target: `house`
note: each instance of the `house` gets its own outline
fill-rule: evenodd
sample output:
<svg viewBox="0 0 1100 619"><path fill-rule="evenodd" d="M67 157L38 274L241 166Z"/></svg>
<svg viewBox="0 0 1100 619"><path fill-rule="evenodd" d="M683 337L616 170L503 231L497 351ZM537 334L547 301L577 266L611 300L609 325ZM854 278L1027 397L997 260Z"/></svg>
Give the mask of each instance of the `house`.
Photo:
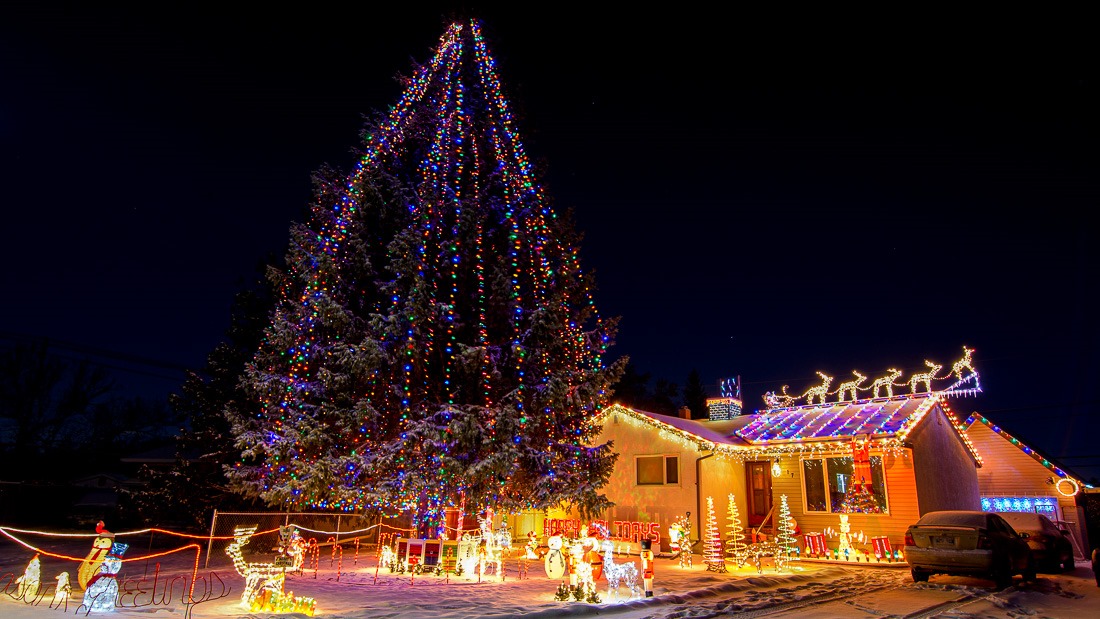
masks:
<svg viewBox="0 0 1100 619"><path fill-rule="evenodd" d="M951 399L980 392L977 371L965 374L957 369L954 383L932 391L932 380L954 379L927 373L928 383L911 382L909 394L893 395L893 373L882 397L857 398L861 389L811 392L805 404L797 404L786 393L765 395L766 410L729 419L701 420L657 414L613 404L595 420L602 427L598 442L612 441L620 458L604 491L615 505L605 517L608 522L650 522L660 534L662 550L668 550L668 527L687 515L693 541L700 540L710 514L704 513L710 497L723 538L730 527L729 496L735 501L738 516L747 532L772 533L777 521L776 507L785 496L789 511L803 534L812 533L835 550L842 513L860 551L885 542L895 549L902 547L905 530L925 512L948 509L983 509L995 511L1055 504L1054 512L1073 529L1079 548L1088 548L1073 497L1084 484L1005 433L977 413L964 421L950 408Z"/></svg>
<svg viewBox="0 0 1100 619"><path fill-rule="evenodd" d="M705 421L655 414L615 405L603 411L600 441L613 441L620 459L604 491L616 505L606 519L610 521L654 521L663 533L680 517L689 514L693 540L698 540L708 515L703 513L709 496L722 511L716 515L726 530L729 495L733 494L739 516L747 530L772 532L776 521L775 508L786 495L790 513L803 532L824 532L839 526L839 514L856 479L857 463L876 505L869 513L849 513L850 528L866 538L887 537L895 547L901 544L906 527L926 511L941 509L980 509L977 468L982 460L942 396L933 392L911 395L778 408L723 421Z"/></svg>
<svg viewBox="0 0 1100 619"><path fill-rule="evenodd" d="M1070 531L1076 557L1081 560L1088 558L1089 538L1085 522L1085 508L1078 500L1083 490L1090 488L1077 477L981 414L973 413L965 422L967 433L978 450L985 458L983 467L978 471L978 478L982 509L988 511L1031 511L1045 514L1053 521Z"/></svg>

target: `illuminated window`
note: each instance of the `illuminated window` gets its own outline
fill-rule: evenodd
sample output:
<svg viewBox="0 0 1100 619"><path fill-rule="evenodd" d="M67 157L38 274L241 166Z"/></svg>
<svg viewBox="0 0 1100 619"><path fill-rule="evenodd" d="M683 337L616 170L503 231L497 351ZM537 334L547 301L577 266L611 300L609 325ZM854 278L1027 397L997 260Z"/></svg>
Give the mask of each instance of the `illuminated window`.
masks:
<svg viewBox="0 0 1100 619"><path fill-rule="evenodd" d="M802 477L805 501L804 506L806 512L840 513L843 499L854 483L854 462L852 457L835 457L833 458L815 458L802 460ZM873 455L869 457L871 473L870 492L875 502L884 514L888 512L882 456Z"/></svg>
<svg viewBox="0 0 1100 619"><path fill-rule="evenodd" d="M636 473L637 485L678 485L679 481L678 471L679 467L679 456L655 455L657 456L636 456Z"/></svg>
<svg viewBox="0 0 1100 619"><path fill-rule="evenodd" d="M1059 512L1057 499L1053 497L1001 496L990 497L982 496L981 501L981 507L983 511L1000 512L1030 512L1043 514L1054 520L1059 520L1058 512Z"/></svg>

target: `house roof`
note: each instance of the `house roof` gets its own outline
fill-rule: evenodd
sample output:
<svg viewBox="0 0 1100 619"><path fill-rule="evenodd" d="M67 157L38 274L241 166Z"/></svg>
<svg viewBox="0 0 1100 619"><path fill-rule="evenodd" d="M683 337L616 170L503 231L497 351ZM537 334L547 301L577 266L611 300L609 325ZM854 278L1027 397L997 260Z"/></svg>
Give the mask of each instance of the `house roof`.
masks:
<svg viewBox="0 0 1100 619"><path fill-rule="evenodd" d="M627 408L617 404L605 409L605 413L620 412L707 449L741 459L749 459L795 453L814 452L834 453L848 450L853 440L868 440L885 450L899 450L909 433L915 429L929 412L938 406L952 422L952 426L977 463L981 464L981 458L962 425L947 404L943 392L928 392L898 396L777 408L724 421L691 420Z"/></svg>

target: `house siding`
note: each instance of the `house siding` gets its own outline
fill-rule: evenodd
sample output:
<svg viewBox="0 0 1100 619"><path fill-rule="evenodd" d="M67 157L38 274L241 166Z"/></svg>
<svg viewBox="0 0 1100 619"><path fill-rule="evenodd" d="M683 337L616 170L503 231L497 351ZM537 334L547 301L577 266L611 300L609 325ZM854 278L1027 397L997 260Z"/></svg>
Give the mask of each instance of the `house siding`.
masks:
<svg viewBox="0 0 1100 619"><path fill-rule="evenodd" d="M914 475L919 514L942 510L981 510L978 484L977 465L969 450L955 431L951 422L939 406L934 406L910 435L914 465Z"/></svg>
<svg viewBox="0 0 1100 619"><path fill-rule="evenodd" d="M619 458L603 492L615 505L601 516L608 521L626 520L659 524L662 550L668 551L668 527L690 511L692 525L691 538L699 540L699 510L697 506L697 482L696 459L709 453L699 450L696 445L665 434L625 414L610 412L605 420L597 443L612 441ZM679 483L675 485L655 486L637 486L634 459L640 455L677 455L679 459ZM704 476L723 470L718 457L701 461L700 468ZM707 480L708 491L717 492L720 485Z"/></svg>

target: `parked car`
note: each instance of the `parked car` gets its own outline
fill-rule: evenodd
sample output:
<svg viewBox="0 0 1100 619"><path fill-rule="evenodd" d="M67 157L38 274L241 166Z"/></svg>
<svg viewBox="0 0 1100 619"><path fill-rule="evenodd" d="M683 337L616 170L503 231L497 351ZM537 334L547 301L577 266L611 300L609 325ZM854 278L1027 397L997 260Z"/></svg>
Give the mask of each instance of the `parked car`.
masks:
<svg viewBox="0 0 1100 619"><path fill-rule="evenodd" d="M1019 574L1027 581L1034 581L1036 572L1025 534L1019 534L1000 515L990 512L959 510L926 512L918 521L906 529L904 554L915 582L927 581L932 574L979 576L993 580L999 590L1011 585L1013 576Z"/></svg>
<svg viewBox="0 0 1100 619"><path fill-rule="evenodd" d="M1022 512L998 512L1012 527L1018 534L1028 533L1026 540L1031 550L1032 558L1037 569L1054 572L1071 572L1075 567L1073 548L1068 531L1057 527L1047 516L1038 513Z"/></svg>

